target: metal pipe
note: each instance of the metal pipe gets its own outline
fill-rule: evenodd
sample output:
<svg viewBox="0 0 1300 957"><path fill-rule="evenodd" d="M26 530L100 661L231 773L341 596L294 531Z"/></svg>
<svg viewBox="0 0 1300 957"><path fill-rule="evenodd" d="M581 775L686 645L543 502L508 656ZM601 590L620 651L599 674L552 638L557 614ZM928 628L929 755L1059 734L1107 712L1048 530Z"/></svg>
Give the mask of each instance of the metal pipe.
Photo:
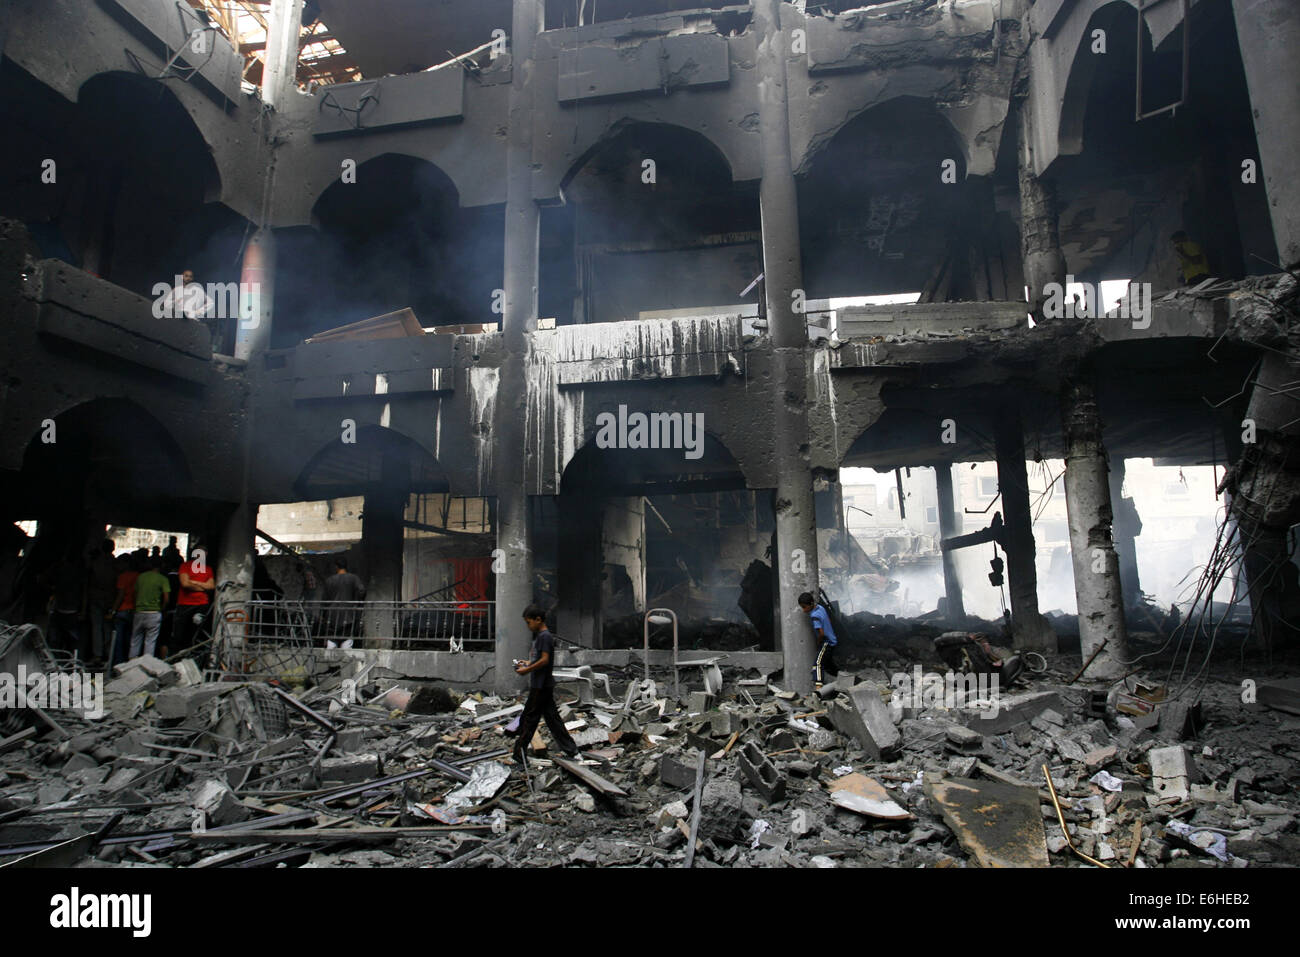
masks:
<svg viewBox="0 0 1300 957"><path fill-rule="evenodd" d="M1045 762L1042 767L1046 780L1049 793L1065 840L1070 849L1078 856L1084 860L1100 868L1109 869L1108 865L1085 854L1075 847L1070 836L1048 766Z"/></svg>

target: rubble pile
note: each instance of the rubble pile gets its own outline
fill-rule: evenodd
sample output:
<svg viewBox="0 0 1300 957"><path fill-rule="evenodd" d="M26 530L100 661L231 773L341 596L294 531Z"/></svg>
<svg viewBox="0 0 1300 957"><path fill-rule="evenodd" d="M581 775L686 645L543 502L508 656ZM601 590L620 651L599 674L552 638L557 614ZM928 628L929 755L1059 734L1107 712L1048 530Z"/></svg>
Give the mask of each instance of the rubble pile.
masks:
<svg viewBox="0 0 1300 957"><path fill-rule="evenodd" d="M1237 685L1207 683L1194 702L1170 696L1157 683L1131 679L1121 688L1068 684L1072 667L1063 659L1002 694L953 702L935 689L904 689L885 664L842 674L813 696L784 690L777 676L724 667L708 688L670 696L671 674L601 675L583 667L560 684L561 715L584 754L575 762L548 753L539 734L524 766L509 759L522 700L415 685L353 660L297 689L264 680L205 680L192 665L142 657L126 663L106 686L104 715L43 711L0 739L0 861L87 866L650 866L673 867L1258 866L1300 861L1295 733L1300 724L1296 682L1262 682L1248 703Z"/></svg>

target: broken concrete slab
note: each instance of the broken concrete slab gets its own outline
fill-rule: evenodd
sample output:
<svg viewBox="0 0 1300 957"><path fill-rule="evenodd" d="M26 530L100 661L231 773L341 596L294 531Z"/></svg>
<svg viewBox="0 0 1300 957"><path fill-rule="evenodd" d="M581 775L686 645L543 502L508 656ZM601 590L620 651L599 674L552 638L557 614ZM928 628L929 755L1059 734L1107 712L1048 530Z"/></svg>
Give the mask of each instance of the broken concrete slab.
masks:
<svg viewBox="0 0 1300 957"><path fill-rule="evenodd" d="M892 760L901 746L901 736L894 724L888 707L883 700L880 686L869 681L856 686L846 695L842 695L833 702L829 710L829 716L832 722L841 733L853 738L873 760Z"/></svg>
<svg viewBox="0 0 1300 957"><path fill-rule="evenodd" d="M1152 775L1152 785L1157 803L1176 802L1188 800L1190 796L1189 787L1191 783L1199 782L1199 773L1189 751L1183 745L1160 748L1153 748L1147 755Z"/></svg>
<svg viewBox="0 0 1300 957"><path fill-rule="evenodd" d="M142 655L114 667L115 673L120 677L124 677L132 668L138 668L158 681L159 687L166 687L177 682L179 677L172 665L152 655Z"/></svg>
<svg viewBox="0 0 1300 957"><path fill-rule="evenodd" d="M226 783L217 779L209 779L201 783L195 795L193 806L196 811L202 813L208 826L222 826L243 821L251 816L250 810L235 795Z"/></svg>
<svg viewBox="0 0 1300 957"><path fill-rule="evenodd" d="M925 781L925 794L940 810L945 821L963 847L981 867L1046 867L1049 863L1038 790L994 782L955 778Z"/></svg>
<svg viewBox="0 0 1300 957"><path fill-rule="evenodd" d="M1047 690L1009 695L1003 695L998 699L996 711L966 708L960 710L959 719L963 725L977 729L986 736L999 733L1029 722L1050 710L1058 716L1064 707L1061 694L1056 690Z"/></svg>
<svg viewBox="0 0 1300 957"><path fill-rule="evenodd" d="M977 732L961 725L951 725L946 729L945 736L948 743L960 751L973 752L980 750L983 744L983 736Z"/></svg>
<svg viewBox="0 0 1300 957"><path fill-rule="evenodd" d="M174 686L159 693L154 699L154 707L159 717L170 719L180 719L197 715L206 704L222 694L229 686L224 687L219 684L214 683L194 686Z"/></svg>
<svg viewBox="0 0 1300 957"><path fill-rule="evenodd" d="M142 669L133 667L125 670L121 676L105 684L104 691L106 695L116 695L125 697L141 692L155 692L160 688L157 680Z"/></svg>
<svg viewBox="0 0 1300 957"><path fill-rule="evenodd" d="M686 790L692 789L695 785L697 757L684 754L664 754L660 761L659 774L661 783L669 787Z"/></svg>
<svg viewBox="0 0 1300 957"><path fill-rule="evenodd" d="M1266 682L1258 684L1256 690L1256 703L1272 709L1295 715L1300 715L1300 678Z"/></svg>
<svg viewBox="0 0 1300 957"><path fill-rule="evenodd" d="M866 816L886 820L910 820L913 816L890 798L886 789L874 779L858 773L852 773L838 778L827 785L833 805Z"/></svg>

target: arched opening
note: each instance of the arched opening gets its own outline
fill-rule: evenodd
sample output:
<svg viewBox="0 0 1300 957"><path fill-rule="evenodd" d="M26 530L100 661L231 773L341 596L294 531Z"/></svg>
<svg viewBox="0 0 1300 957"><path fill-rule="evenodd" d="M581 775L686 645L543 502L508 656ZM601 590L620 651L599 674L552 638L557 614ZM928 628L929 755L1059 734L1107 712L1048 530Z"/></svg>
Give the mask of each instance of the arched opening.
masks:
<svg viewBox="0 0 1300 957"><path fill-rule="evenodd" d="M560 324L619 321L707 312L743 301L740 294L762 270L756 183L734 184L727 159L704 135L666 124L623 123L577 161L562 184L566 204L542 210L540 312Z"/></svg>
<svg viewBox="0 0 1300 957"><path fill-rule="evenodd" d="M629 447L609 446L600 433L579 450L562 473L560 495L535 501L535 570L555 612L559 632L586 646L639 647L643 641L642 616L649 607L671 607L679 617L681 648L740 648L760 645L771 650L771 572L764 560L774 529L770 493L748 489L738 463L722 443L701 430L690 435L691 447L635 448L636 413L627 414ZM760 575L768 622L765 630L753 624L741 606L743 581L754 562L767 571ZM671 647L671 629L652 629L652 647Z"/></svg>
<svg viewBox="0 0 1300 957"><path fill-rule="evenodd" d="M220 177L207 142L176 95L161 82L121 71L100 74L83 83L76 103L68 103L8 59L0 67L0 105L10 120L0 196L0 213L23 220L44 257L57 258L151 299L154 284L171 281L185 269L192 269L200 282L227 282L239 279L238 253L247 222L217 200L221 193Z"/></svg>
<svg viewBox="0 0 1300 957"><path fill-rule="evenodd" d="M1007 217L994 215L992 185L983 178L967 179L964 155L954 130L930 100L901 96L872 107L847 123L817 152L797 179L804 283L810 301L919 293L922 301L1006 298L1007 280L1004 260L1020 258L1014 225Z"/></svg>
<svg viewBox="0 0 1300 957"><path fill-rule="evenodd" d="M318 228L278 230L274 341L276 347L290 346L315 333L409 307L422 327L493 323L498 317L492 312L493 290L501 286L504 224L501 207L461 208L455 184L432 163L403 154L383 154L356 167L355 182L339 180L322 193L312 212Z"/></svg>
<svg viewBox="0 0 1300 957"><path fill-rule="evenodd" d="M328 443L306 464L295 486L301 501L260 506L257 525L266 536L262 560L286 600L302 603L313 633L324 643L339 616L330 617L329 578L337 574L336 561L341 558L362 583L366 606L356 612L355 631L347 640L362 639L369 648L401 646L422 650L445 649L451 639L464 640L467 651L491 648L494 587L490 558L496 545L494 500L453 495L444 471L429 452L408 436L377 426L365 426Z"/></svg>
<svg viewBox="0 0 1300 957"><path fill-rule="evenodd" d="M1063 253L1070 272L1084 283L1111 280L1148 281L1158 290L1181 286L1183 275L1169 237L1181 229L1205 250L1211 275L1226 279L1275 272L1276 252L1262 180L1243 184L1243 160L1259 161L1249 97L1230 2L1210 0L1195 5L1190 14L1191 42L1188 97L1179 109L1138 121L1134 118L1137 77L1137 12L1129 3L1116 1L1099 9L1090 20L1068 80L1061 127L1062 148L1078 155L1063 155L1053 164ZM1182 88L1182 51L1186 24L1182 24L1153 50L1150 32L1143 27L1143 109L1151 111L1180 100ZM1104 34L1105 53L1096 52L1096 30Z"/></svg>

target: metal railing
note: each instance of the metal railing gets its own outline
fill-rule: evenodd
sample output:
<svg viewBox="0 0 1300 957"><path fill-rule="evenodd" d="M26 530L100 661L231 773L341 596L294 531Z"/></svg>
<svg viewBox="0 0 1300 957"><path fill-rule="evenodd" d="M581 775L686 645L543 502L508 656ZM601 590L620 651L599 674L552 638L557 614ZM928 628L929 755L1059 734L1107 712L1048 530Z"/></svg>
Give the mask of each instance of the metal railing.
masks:
<svg viewBox="0 0 1300 957"><path fill-rule="evenodd" d="M487 601L399 601L307 602L293 600L256 598L246 605L245 641L251 645L286 644L320 648L332 645L392 650L488 651L494 649L495 603Z"/></svg>

